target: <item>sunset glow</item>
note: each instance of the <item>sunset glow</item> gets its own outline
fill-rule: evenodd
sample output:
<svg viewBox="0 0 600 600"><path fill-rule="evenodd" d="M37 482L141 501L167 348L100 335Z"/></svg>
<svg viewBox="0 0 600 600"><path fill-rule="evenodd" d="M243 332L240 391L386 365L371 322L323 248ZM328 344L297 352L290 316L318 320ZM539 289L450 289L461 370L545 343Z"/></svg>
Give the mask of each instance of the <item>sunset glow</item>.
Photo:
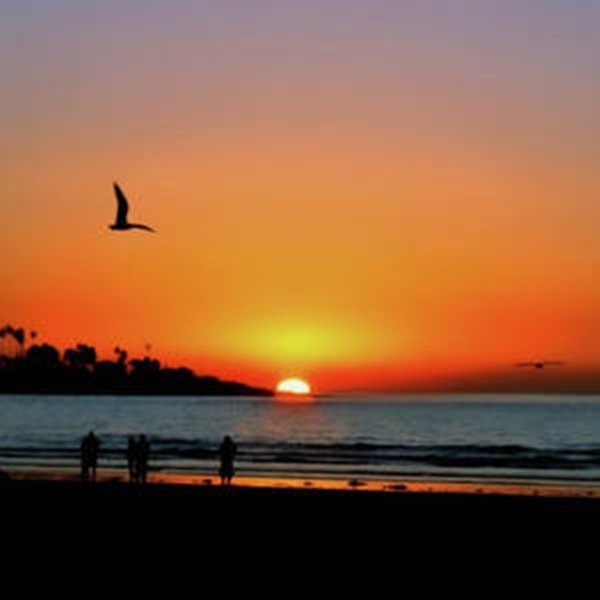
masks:
<svg viewBox="0 0 600 600"><path fill-rule="evenodd" d="M46 11L16 0L0 6L0 64L3 74L1 192L2 211L0 315L3 321L39 332L38 340L64 348L79 341L95 345L100 357L110 357L117 345L140 357L148 346L163 365L186 365L195 371L266 386L287 372L304 372L318 390L479 389L496 381L535 388L541 375L512 367L521 360L561 359L567 366L544 374L543 384L580 388L597 375L600 358L600 235L600 180L597 175L600 153L599 4L521 1L444 3L335 0L328 2L153 2L55 2ZM130 220L156 226L157 235L117 234L106 227L115 217L112 181L118 181L132 201Z"/></svg>

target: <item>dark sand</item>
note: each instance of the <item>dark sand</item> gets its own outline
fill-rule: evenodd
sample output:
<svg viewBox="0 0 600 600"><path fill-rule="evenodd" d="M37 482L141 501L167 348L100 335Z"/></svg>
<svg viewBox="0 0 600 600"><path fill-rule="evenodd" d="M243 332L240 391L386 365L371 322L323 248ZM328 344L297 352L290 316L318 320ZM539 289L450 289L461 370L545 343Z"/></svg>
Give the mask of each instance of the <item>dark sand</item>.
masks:
<svg viewBox="0 0 600 600"><path fill-rule="evenodd" d="M280 597L361 595L376 598L386 595L430 597L434 589L453 595L485 597L499 593L536 597L540 589L561 590L570 597L577 597L586 577L596 577L600 526L600 503L599 499L497 495L405 493L257 488L150 484L144 488L122 483L84 484L66 481L17 480L0 482L3 588L12 590L5 598L31 597L30 588L40 588L34 598L88 588L105 597L121 597L128 585L168 598L182 595L186 584L195 598L219 593L225 596ZM79 589L81 577L87 583Z"/></svg>

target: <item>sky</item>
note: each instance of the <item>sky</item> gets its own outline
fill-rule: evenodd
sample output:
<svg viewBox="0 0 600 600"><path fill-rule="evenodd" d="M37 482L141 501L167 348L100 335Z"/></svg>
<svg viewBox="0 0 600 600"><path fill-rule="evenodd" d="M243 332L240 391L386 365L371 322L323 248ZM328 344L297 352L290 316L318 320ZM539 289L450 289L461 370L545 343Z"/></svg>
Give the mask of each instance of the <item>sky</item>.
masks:
<svg viewBox="0 0 600 600"><path fill-rule="evenodd" d="M139 356L148 350L167 364L186 364L199 372L270 386L286 376L304 376L319 390L600 388L600 235L600 117L600 2L581 0L406 0L219 0L106 0L92 3L75 0L0 0L0 230L0 321L38 331L40 339L64 347L82 340L108 356L116 344ZM116 233L106 228L115 216L112 182L117 180L130 199L130 219L148 223L159 231ZM567 366L543 373L513 368L515 361L564 360Z"/></svg>

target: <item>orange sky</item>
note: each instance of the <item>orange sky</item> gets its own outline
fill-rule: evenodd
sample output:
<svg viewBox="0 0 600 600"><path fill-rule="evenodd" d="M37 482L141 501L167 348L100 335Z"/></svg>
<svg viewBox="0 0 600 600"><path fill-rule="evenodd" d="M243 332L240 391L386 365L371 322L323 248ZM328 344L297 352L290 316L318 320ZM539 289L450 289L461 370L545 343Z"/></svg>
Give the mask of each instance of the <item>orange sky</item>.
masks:
<svg viewBox="0 0 600 600"><path fill-rule="evenodd" d="M596 372L600 363L600 291L596 277L600 263L600 181L597 176L600 153L598 58L600 54L600 9L581 2L472 2L460 0L444 10L437 3L224 1L219 3L107 1L97 8L59 0L48 10L11 0L0 6L1 154L0 320L40 331L41 338L61 346L79 341L93 343L106 354L118 343L140 354L146 343L166 363L184 362L199 371L270 386L288 374L308 377L316 389L401 389L425 382L485 381L483 374L514 374L512 362L542 358L567 360L569 382ZM157 227L159 234L109 232L115 206L111 185L116 178L131 200L131 218Z"/></svg>

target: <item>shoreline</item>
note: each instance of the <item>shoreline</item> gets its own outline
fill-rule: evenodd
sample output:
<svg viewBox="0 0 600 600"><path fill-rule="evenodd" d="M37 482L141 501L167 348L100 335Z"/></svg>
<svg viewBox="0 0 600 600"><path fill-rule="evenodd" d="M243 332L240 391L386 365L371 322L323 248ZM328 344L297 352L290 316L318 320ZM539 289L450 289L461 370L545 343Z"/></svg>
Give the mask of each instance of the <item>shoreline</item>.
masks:
<svg viewBox="0 0 600 600"><path fill-rule="evenodd" d="M433 478L416 480L408 478L402 481L361 478L344 479L304 477L254 476L241 474L234 477L232 487L268 490L292 490L373 493L394 495L437 494L510 496L600 499L600 485L555 483L523 481L516 482L454 481L441 480ZM146 487L159 486L180 486L200 488L222 488L219 476L209 472L193 474L150 472ZM1 471L10 481L65 482L82 482L76 469L21 468ZM129 483L127 471L118 469L98 470L97 484L119 484L136 487L141 485Z"/></svg>

